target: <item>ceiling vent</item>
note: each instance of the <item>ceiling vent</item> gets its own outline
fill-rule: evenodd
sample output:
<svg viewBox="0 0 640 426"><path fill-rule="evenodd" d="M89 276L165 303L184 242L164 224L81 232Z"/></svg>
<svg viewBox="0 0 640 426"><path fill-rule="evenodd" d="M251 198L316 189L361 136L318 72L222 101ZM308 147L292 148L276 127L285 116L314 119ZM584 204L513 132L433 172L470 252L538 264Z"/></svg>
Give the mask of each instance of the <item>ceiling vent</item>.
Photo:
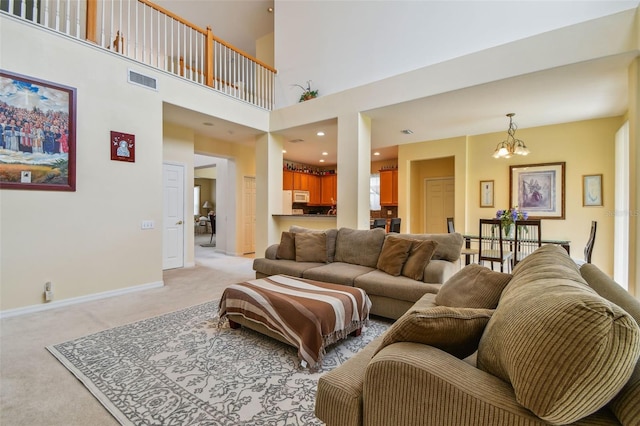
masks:
<svg viewBox="0 0 640 426"><path fill-rule="evenodd" d="M157 91L157 81L155 78L144 75L129 69L128 72L128 83L134 84L148 88Z"/></svg>
<svg viewBox="0 0 640 426"><path fill-rule="evenodd" d="M300 138L296 139L289 140L290 143L299 143L305 141L302 139L298 139Z"/></svg>

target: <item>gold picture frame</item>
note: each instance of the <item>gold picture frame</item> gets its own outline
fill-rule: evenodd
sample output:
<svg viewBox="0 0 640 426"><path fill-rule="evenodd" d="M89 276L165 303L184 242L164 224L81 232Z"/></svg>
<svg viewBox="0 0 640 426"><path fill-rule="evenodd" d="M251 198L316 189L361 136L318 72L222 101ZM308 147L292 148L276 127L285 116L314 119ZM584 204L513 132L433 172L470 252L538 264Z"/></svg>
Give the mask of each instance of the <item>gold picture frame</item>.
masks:
<svg viewBox="0 0 640 426"><path fill-rule="evenodd" d="M583 207L603 207L603 193L602 182L603 174L595 174L593 175L582 175L583 203Z"/></svg>
<svg viewBox="0 0 640 426"><path fill-rule="evenodd" d="M494 180L480 180L480 197L479 204L481 208L494 208Z"/></svg>

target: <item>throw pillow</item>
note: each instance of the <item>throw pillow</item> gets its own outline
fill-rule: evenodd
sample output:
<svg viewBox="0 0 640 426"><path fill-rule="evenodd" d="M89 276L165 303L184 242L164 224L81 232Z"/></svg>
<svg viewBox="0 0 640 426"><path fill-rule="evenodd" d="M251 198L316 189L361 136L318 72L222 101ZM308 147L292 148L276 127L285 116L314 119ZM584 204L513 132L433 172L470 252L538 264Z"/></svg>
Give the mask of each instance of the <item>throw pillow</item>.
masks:
<svg viewBox="0 0 640 426"><path fill-rule="evenodd" d="M277 259L296 260L295 249L295 234L290 232L282 232L281 236L281 240L279 245L277 249L276 256Z"/></svg>
<svg viewBox="0 0 640 426"><path fill-rule="evenodd" d="M406 313L397 320L385 334L378 351L384 347L396 342L413 342L433 346L461 359L473 354L477 349L482 334L494 310L482 309L458 308L439 306L432 308L413 310Z"/></svg>
<svg viewBox="0 0 640 426"><path fill-rule="evenodd" d="M327 261L331 263L334 262L336 243L337 234L338 230L334 228L322 230L313 229L302 227L295 225L291 225L288 232L297 233L302 233L311 232L320 233L324 232L326 234L327 250Z"/></svg>
<svg viewBox="0 0 640 426"><path fill-rule="evenodd" d="M432 240L409 240L412 241L412 246L407 259L402 269L402 275L417 281L422 281L424 276L424 269L430 261L438 245L438 243Z"/></svg>
<svg viewBox="0 0 640 426"><path fill-rule="evenodd" d="M436 304L444 306L492 309L497 307L502 291L512 278L511 274L504 273L493 271L483 266L476 264L470 264L455 274L444 283L438 292L435 299Z"/></svg>
<svg viewBox="0 0 640 426"><path fill-rule="evenodd" d="M311 232L309 233L300 233L295 236L295 260L298 262L314 262L325 263L327 262L326 239L326 233Z"/></svg>
<svg viewBox="0 0 640 426"><path fill-rule="evenodd" d="M412 241L391 236L386 236L377 264L377 269L378 269L394 276L398 276L401 274L403 266L407 259L412 246Z"/></svg>
<svg viewBox="0 0 640 426"><path fill-rule="evenodd" d="M538 279L529 279L515 290L505 291L480 341L477 359L478 368L496 376L511 384L518 402L543 420L552 424L569 424L589 415L603 407L617 395L630 378L640 353L640 330L631 316L619 307L596 294L582 283L566 278L549 278L540 273ZM514 275L509 288L522 277Z"/></svg>

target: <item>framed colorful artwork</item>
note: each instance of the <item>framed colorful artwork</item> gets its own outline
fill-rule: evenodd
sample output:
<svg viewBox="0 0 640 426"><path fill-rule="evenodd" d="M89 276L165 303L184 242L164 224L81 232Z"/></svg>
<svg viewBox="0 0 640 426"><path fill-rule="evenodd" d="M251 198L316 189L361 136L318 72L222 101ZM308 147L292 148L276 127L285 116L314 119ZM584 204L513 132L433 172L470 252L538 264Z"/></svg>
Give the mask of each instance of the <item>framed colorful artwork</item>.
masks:
<svg viewBox="0 0 640 426"><path fill-rule="evenodd" d="M583 175L582 181L583 193L583 206L603 206L602 176L602 174L598 174L594 175Z"/></svg>
<svg viewBox="0 0 640 426"><path fill-rule="evenodd" d="M119 132L111 131L110 141L111 155L111 160L130 162L135 162L135 135L128 134Z"/></svg>
<svg viewBox="0 0 640 426"><path fill-rule="evenodd" d="M487 180L485 181L480 181L480 207L494 207L494 180Z"/></svg>
<svg viewBox="0 0 640 426"><path fill-rule="evenodd" d="M0 188L7 189L76 191L76 89L0 69Z"/></svg>
<svg viewBox="0 0 640 426"><path fill-rule="evenodd" d="M565 219L565 162L510 166L510 195L509 206L518 208L527 212L530 219Z"/></svg>

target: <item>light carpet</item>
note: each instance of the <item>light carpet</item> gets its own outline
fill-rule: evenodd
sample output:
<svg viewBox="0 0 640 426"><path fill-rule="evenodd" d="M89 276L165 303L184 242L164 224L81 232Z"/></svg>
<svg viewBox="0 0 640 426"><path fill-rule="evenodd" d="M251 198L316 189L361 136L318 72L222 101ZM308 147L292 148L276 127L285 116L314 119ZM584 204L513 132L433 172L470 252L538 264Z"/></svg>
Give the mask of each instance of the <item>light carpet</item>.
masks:
<svg viewBox="0 0 640 426"><path fill-rule="evenodd" d="M387 329L390 323L374 318L359 337L350 337L329 347L319 370L314 372L300 367L295 348L245 328L234 330L218 324L218 300L104 331L46 348L79 379L121 424L126 425L322 425L313 413L318 378L324 373L333 369L348 359Z"/></svg>

